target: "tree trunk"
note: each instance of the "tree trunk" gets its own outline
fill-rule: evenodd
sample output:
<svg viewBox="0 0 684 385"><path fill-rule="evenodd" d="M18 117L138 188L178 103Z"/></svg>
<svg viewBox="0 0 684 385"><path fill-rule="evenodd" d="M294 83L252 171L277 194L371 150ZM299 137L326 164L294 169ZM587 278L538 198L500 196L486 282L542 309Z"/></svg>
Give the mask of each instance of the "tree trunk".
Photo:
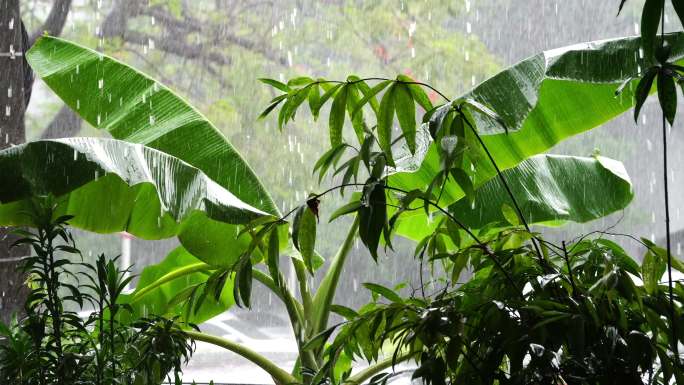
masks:
<svg viewBox="0 0 684 385"><path fill-rule="evenodd" d="M20 16L19 0L3 0L0 4L0 69L0 125L0 150L25 141L24 114L26 104L25 85L24 78L28 71L25 67L23 52L25 33ZM9 234L9 229L0 227L0 320L4 322L8 321L13 313L18 313L22 311L27 292L24 282L23 274L18 270L19 258L28 254L28 248L15 248L10 250L10 245L16 240L16 236Z"/></svg>

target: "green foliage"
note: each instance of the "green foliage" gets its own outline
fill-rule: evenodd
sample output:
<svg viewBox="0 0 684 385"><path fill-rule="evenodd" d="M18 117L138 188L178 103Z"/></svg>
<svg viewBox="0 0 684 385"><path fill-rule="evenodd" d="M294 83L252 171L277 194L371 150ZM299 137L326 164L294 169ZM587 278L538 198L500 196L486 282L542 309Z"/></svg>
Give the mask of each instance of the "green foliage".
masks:
<svg viewBox="0 0 684 385"><path fill-rule="evenodd" d="M562 220L589 221L625 207L632 198L631 184L620 163L603 158L533 157L568 137L593 128L645 100L656 77L663 107L674 120L673 77L683 53L680 48L659 52L650 82L633 86L632 75L640 68L651 68L652 60L637 55L641 40L626 38L541 53L505 70L453 101L432 87L403 74L392 79L349 76L343 81L297 76L286 82L261 78L276 93L260 117L276 114L279 129L291 123L306 104L315 120L330 106L327 118L330 147L312 168L320 177L341 175L342 183L310 198L282 217L246 163L208 121L175 94L136 71L108 57L59 39L45 38L31 51L30 60L54 91L94 125L104 128L117 138L160 150L166 164L153 170L195 192L198 178L208 187L184 205L177 189L147 178L165 211L179 210L179 232L169 230L164 236L178 235L183 245L161 264L147 268L134 294L109 306L110 332L146 307L172 320L150 318L151 326L136 326L153 334L143 351L160 353L166 345L181 355L163 356L166 367L142 360L154 379L179 366L190 336L235 351L270 373L278 383L384 383L389 377L379 372L397 362L416 357L420 367L415 375L431 383L522 383L585 379L594 384L616 379L635 381L650 370L658 381L680 374L678 364L668 361L670 344L677 339L668 330L675 317L664 319L663 294L658 281L663 270L663 253L653 253L641 268L615 244L595 239L557 247L529 230L529 223L557 223ZM268 287L286 307L299 351L299 360L291 376L257 353L232 342L191 330L185 335L174 326L177 320L205 320L234 303L250 307L253 279ZM444 289L440 294L402 297L398 291L371 282L363 285L372 292L374 301L358 311L332 304L339 278L357 234L376 262L381 246L392 248L393 233L417 240L415 255L420 262L440 267L433 277ZM357 217L315 291L309 287L309 277L320 265L316 245L319 201L344 188L355 190L352 202L336 211L331 218L353 214ZM7 194L3 204L31 197L39 187L63 196L94 183L86 166L70 167L79 183L50 181L51 160L39 158L40 172L11 176L28 187L23 194ZM281 256L287 256L298 278L298 296L287 286L280 270ZM104 273L100 292L111 296L122 282ZM146 165L119 159L120 169L112 172L134 189L125 168ZM350 360L360 357L375 363L365 370L352 372ZM328 326L331 310L349 320L342 328ZM17 169L23 148L1 153ZM90 204L84 199L64 208L66 214ZM71 80L95 103L82 102ZM106 163L96 157L87 164L99 170ZM468 269L474 273L464 285L456 284ZM615 86L622 81L624 97L614 98ZM637 285L628 274L643 275L644 287ZM669 37L673 47L680 47L681 33ZM112 271L104 259L95 270ZM441 96L445 104L433 106L432 96ZM68 168L63 150L57 167ZM389 348L395 349L391 360L381 360ZM639 314L644 308L652 311L650 318ZM108 345L125 347L125 339ZM563 338L565 329L572 331L572 338ZM97 105L106 103L104 114ZM266 272L257 268L264 261Z"/></svg>
<svg viewBox="0 0 684 385"><path fill-rule="evenodd" d="M74 255L81 255L66 227L71 216L55 216L55 204L49 199L34 200L33 210L29 212L37 229L35 233L19 231L24 237L14 244L30 244L34 254L23 259L22 268L27 277L27 284L31 290L25 305L26 315L20 319L15 315L10 326L0 324L0 335L7 339L9 343L0 345L0 379L8 383L24 385L42 385L71 383L100 385L107 384L156 385L166 380L179 384L183 362L187 363L194 349L194 343L182 330L176 319L164 319L160 317L139 318L132 325L120 322L123 314L132 311L131 307L121 301L122 292L134 277L117 267L117 258L109 259L100 254L94 266L72 261ZM70 309L75 308L82 310L88 305L94 309L85 316ZM82 283L74 285L64 282L63 276L71 276ZM85 271L73 272L79 264Z"/></svg>
<svg viewBox="0 0 684 385"><path fill-rule="evenodd" d="M415 358L420 365L413 375L428 384L527 384L531 383L642 384L647 378L650 384L668 384L673 379L680 382L684 373L673 361L670 350L667 295L661 284L656 283L653 292L635 282L640 278L635 261L617 245L604 239L583 240L559 249L548 249L549 271L536 264L534 250L526 242L510 244L508 232L494 234L484 247L494 250L491 254L479 246L461 248L445 259L437 254L426 255L432 260L448 261L445 266L449 269L462 255L473 270L473 277L461 286L450 283L434 296L402 298L387 288L368 287L389 299L389 303L375 303L350 316L329 348L327 356L333 363L340 352L373 362L382 354L387 343L393 347L392 364L408 357ZM677 285L677 314L682 315L681 303L684 287ZM377 379L387 380L392 376L387 373ZM650 269L646 260L642 268L645 272Z"/></svg>

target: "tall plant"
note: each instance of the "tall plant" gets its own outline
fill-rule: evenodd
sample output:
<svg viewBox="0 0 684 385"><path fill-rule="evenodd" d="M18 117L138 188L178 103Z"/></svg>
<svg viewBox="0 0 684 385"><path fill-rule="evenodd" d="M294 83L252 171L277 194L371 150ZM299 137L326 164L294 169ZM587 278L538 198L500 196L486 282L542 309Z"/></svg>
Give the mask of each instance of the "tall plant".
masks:
<svg viewBox="0 0 684 385"><path fill-rule="evenodd" d="M126 231L151 240L178 235L182 246L159 265L145 269L135 294L125 299L135 315L143 306L155 314L179 315L196 323L223 311L235 301L249 307L253 279L263 284L285 303L301 357L291 374L243 345L189 329L187 336L232 350L266 370L277 383L315 383L328 377L332 381L363 382L392 364L392 359L376 362L367 369L352 374L347 360L329 360L329 353L342 354L326 344L334 331L328 327L332 312L352 316L355 311L334 304L335 291L356 233L375 259L382 244L391 247L394 233L419 241L419 254L447 263L454 282L467 265L496 271L517 294L523 291L523 278L509 272L511 262L532 256L545 276L561 268L550 260L548 244L528 230L532 223L584 222L624 208L632 198L631 185L621 163L608 159L538 155L560 140L592 128L630 108L632 98L613 98L614 86L640 65L638 39L628 38L537 54L489 79L465 95L435 107L424 91L433 87L406 77L363 79L353 76L342 82L301 77L285 83L263 80L283 92L271 102L264 116L279 107L279 124L283 126L306 104L316 118L328 102L331 147L313 167L321 175L342 174L343 183L314 194L286 215L278 213L260 182L236 152L202 115L155 81L106 56L62 40L43 37L28 55L33 67L52 89L94 126L107 130L118 140L88 138L41 141L9 149L0 155L0 166L8 182L0 192L0 219L6 224L36 225L20 215L27 199L36 194L59 194L58 213L74 215L71 224L96 232ZM315 291L307 280L323 262L315 250L318 207L328 194L345 189L357 190L349 204L339 209L332 218L354 213L356 218ZM297 296L284 283L280 267L280 255L287 255L300 282ZM387 288L369 283L365 287L393 302L410 302ZM587 65L589 55L615 65L596 67ZM408 351L401 359L415 358L419 351ZM396 116L402 134L392 130ZM346 119L354 131L344 131ZM112 215L101 216L104 205ZM588 106L598 113L586 115ZM415 115L423 109L423 120ZM521 257L520 249L531 251ZM496 232L513 227L516 231Z"/></svg>

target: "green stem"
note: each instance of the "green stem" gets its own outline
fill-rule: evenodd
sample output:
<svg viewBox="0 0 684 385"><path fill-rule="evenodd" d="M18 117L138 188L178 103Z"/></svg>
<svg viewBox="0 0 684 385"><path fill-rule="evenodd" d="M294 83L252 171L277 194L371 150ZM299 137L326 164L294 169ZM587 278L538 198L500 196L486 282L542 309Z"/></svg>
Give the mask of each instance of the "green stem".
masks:
<svg viewBox="0 0 684 385"><path fill-rule="evenodd" d="M311 294L309 288L307 284L307 270L302 261L292 258L292 262L295 269L296 274L299 285L300 294L302 298L303 309L305 320L311 320L311 312L313 307ZM310 332L312 331L312 325L306 325L306 329Z"/></svg>
<svg viewBox="0 0 684 385"><path fill-rule="evenodd" d="M330 310L340 276L348 254L353 244L359 224L359 219L357 215L350 229L344 242L333 259L330 266L315 295L313 301L313 336L323 331L327 326Z"/></svg>
<svg viewBox="0 0 684 385"><path fill-rule="evenodd" d="M397 363L405 361L411 358L415 354L411 352L406 352L408 353L399 354L394 361L393 357L389 357L372 365L368 367L356 374L351 376L346 380L345 379L344 384L349 384L356 385L360 384L369 379L373 376L390 367Z"/></svg>
<svg viewBox="0 0 684 385"><path fill-rule="evenodd" d="M204 271L208 271L213 270L211 266L205 263L201 262L182 267L164 275L155 281L139 290L134 293L131 302L133 303L139 300L145 295L162 285L171 281L189 274Z"/></svg>
<svg viewBox="0 0 684 385"><path fill-rule="evenodd" d="M184 332L190 337L195 340L212 344L233 352L250 361L264 370L280 385L294 384L297 383L297 379L265 357L254 351L240 344L222 338L196 331L191 330Z"/></svg>

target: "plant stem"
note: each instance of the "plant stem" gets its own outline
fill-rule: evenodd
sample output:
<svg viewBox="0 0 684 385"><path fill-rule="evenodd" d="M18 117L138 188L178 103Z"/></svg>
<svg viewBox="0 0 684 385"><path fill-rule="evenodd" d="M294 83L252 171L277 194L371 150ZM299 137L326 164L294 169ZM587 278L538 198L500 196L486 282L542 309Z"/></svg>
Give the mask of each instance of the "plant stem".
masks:
<svg viewBox="0 0 684 385"><path fill-rule="evenodd" d="M192 330L184 332L190 337L195 340L209 343L226 349L233 352L250 361L264 370L280 385L294 384L297 383L297 379L265 357L254 351L244 346L226 339L203 333Z"/></svg>
<svg viewBox="0 0 684 385"><path fill-rule="evenodd" d="M464 122L467 124L485 152L491 163L495 169L498 176L511 200L520 219L528 233L532 234L531 229L518 203L501 171L489 150L474 126L461 111L459 106L459 111L463 117ZM543 267L547 266L535 237L533 236L531 240L536 252L541 265Z"/></svg>
<svg viewBox="0 0 684 385"><path fill-rule="evenodd" d="M131 302L136 302L148 293L154 290L160 286L171 281L189 274L195 273L197 272L214 270L209 264L201 262L181 267L183 268L178 269L164 275L145 287L134 293Z"/></svg>
<svg viewBox="0 0 684 385"><path fill-rule="evenodd" d="M313 336L321 332L326 329L332 303L344 264L353 244L359 224L359 218L357 216L349 230L346 239L340 247L332 261L331 264L316 293L313 300L314 311L313 328Z"/></svg>
<svg viewBox="0 0 684 385"><path fill-rule="evenodd" d="M663 160L664 197L665 209L666 244L668 275L669 303L670 305L670 313L672 332L672 346L674 357L677 366L681 365L678 349L678 343L677 320L675 312L675 306L673 296L672 263L671 243L670 232L670 221L668 175L667 140L667 125L665 111L661 109L662 115ZM665 22L665 10L663 9L661 15L661 48L665 48L665 34L664 30ZM662 73L657 76L663 76Z"/></svg>
<svg viewBox="0 0 684 385"><path fill-rule="evenodd" d="M347 384L358 385L369 379L373 376L397 363L405 361L411 358L415 353L411 352L400 354L394 359L391 357L386 358L364 369L358 373L349 377L348 379L343 382L343 384Z"/></svg>
<svg viewBox="0 0 684 385"><path fill-rule="evenodd" d="M678 350L678 341L677 320L675 312L675 307L673 295L672 262L670 227L668 173L667 142L667 127L665 115L663 111L662 116L663 157L663 164L664 172L663 176L664 182L665 221L666 233L666 247L667 257L668 279L669 298L672 333L672 347L677 366L680 362Z"/></svg>

